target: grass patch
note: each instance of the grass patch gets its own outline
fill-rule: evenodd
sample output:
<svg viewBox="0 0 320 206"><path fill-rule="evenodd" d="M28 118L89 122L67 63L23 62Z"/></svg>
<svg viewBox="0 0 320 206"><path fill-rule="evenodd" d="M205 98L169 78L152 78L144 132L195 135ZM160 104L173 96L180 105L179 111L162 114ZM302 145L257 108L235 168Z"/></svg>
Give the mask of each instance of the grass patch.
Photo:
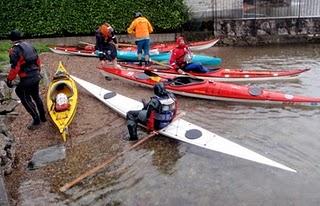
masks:
<svg viewBox="0 0 320 206"><path fill-rule="evenodd" d="M45 52L49 52L50 51L48 45L43 43L36 43L32 45L36 48L36 49L39 54Z"/></svg>
<svg viewBox="0 0 320 206"><path fill-rule="evenodd" d="M11 48L12 44L11 45L10 41L0 41L0 65L3 64L7 64L9 63L8 50ZM43 52L48 52L49 50L48 45L43 43L36 43L32 45L35 47L39 54Z"/></svg>

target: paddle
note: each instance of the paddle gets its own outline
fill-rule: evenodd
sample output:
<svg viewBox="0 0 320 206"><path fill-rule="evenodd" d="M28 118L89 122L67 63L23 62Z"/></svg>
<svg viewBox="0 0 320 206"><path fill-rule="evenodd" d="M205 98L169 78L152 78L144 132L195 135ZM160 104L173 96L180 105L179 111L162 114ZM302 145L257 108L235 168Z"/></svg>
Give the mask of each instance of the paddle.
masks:
<svg viewBox="0 0 320 206"><path fill-rule="evenodd" d="M173 67L171 67L171 66L161 62L153 60L150 59L150 63L151 62L158 65L165 67L169 69L173 69Z"/></svg>
<svg viewBox="0 0 320 206"><path fill-rule="evenodd" d="M119 46L128 47L135 47L136 49L137 45L133 44L123 43L118 43Z"/></svg>
<svg viewBox="0 0 320 206"><path fill-rule="evenodd" d="M159 65L166 67L170 69L173 69L173 67L169 65L156 61L152 60L149 60L152 62ZM193 78L199 78L187 72L182 71L184 72L181 74L186 75L187 75Z"/></svg>
<svg viewBox="0 0 320 206"><path fill-rule="evenodd" d="M92 46L96 46L94 44L82 41L79 41L79 44L83 44Z"/></svg>
<svg viewBox="0 0 320 206"><path fill-rule="evenodd" d="M66 183L63 187L60 188L61 193L66 191L84 179L94 174L111 163L115 160L131 150L137 147L152 137L159 134L159 131L153 131L148 135L143 138L133 145L126 150L125 150L111 158L108 159L99 165L95 167L84 173L75 179L70 182ZM185 112L182 112L178 114L172 121L174 121L178 118L179 118L185 114ZM144 127L146 127L143 125L139 125Z"/></svg>
<svg viewBox="0 0 320 206"><path fill-rule="evenodd" d="M167 84L175 83L173 84L177 85L184 85L187 83L179 81L179 78L181 79L182 78L187 78L200 79L196 77L178 77L174 78L163 77L149 70L144 70L144 73L149 76L152 77L158 77L162 79L166 79L167 81L162 83Z"/></svg>
<svg viewBox="0 0 320 206"><path fill-rule="evenodd" d="M118 43L118 46L129 47L137 47L137 46L133 44L123 43ZM79 44L83 44L92 46L96 46L93 44L88 42L80 41L79 40Z"/></svg>

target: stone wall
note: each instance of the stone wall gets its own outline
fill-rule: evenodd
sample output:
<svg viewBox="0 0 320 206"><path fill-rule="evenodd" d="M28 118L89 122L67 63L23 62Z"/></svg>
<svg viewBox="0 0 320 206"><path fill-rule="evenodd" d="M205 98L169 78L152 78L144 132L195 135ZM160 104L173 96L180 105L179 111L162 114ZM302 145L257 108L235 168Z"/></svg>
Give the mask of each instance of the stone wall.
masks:
<svg viewBox="0 0 320 206"><path fill-rule="evenodd" d="M320 18L302 18L298 19L292 18L286 19L259 19L237 20L220 20L215 23L215 36L221 37L220 44L227 45L247 46L248 45L261 45L279 43L293 43L320 42Z"/></svg>

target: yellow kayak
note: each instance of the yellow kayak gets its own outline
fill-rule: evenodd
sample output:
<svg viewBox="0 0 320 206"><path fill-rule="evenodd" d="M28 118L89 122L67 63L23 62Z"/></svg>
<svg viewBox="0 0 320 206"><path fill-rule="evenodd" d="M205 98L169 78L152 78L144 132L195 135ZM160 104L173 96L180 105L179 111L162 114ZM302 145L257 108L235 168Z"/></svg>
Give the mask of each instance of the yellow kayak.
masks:
<svg viewBox="0 0 320 206"><path fill-rule="evenodd" d="M53 122L57 127L62 136L64 142L66 141L68 134L68 127L72 121L75 115L77 106L78 98L78 92L77 87L74 81L65 69L60 61L58 68L52 80L49 85L48 89L47 98L47 104L48 112Z"/></svg>

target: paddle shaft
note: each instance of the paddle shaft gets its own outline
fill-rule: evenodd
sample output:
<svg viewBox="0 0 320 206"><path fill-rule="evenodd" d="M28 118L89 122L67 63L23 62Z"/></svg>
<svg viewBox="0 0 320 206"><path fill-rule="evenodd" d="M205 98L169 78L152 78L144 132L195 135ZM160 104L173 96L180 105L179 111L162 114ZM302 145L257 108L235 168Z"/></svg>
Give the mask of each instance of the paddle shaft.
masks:
<svg viewBox="0 0 320 206"><path fill-rule="evenodd" d="M136 143L130 147L126 150L125 150L111 158L108 159L99 165L84 173L75 179L70 182L66 183L63 187L60 188L61 193L66 191L75 185L80 182L87 177L88 177L94 174L111 163L115 160L123 155L127 152L137 147L152 137L160 133L158 131L154 131L148 135L140 140ZM182 116L186 113L183 112L179 114L173 119L173 121Z"/></svg>
<svg viewBox="0 0 320 206"><path fill-rule="evenodd" d="M118 43L118 46L129 47L137 47L137 46L133 44L123 43ZM79 42L80 44L84 44L92 46L96 46L93 44L88 42L80 41Z"/></svg>
<svg viewBox="0 0 320 206"><path fill-rule="evenodd" d="M61 192L65 192L66 191L84 179L94 174L100 170L101 169L105 167L109 164L113 162L115 160L120 157L127 152L137 147L152 137L158 134L158 132L153 132L151 133L127 149L116 155L111 158L108 159L99 165L84 173L72 181L67 183L62 187L60 189Z"/></svg>

